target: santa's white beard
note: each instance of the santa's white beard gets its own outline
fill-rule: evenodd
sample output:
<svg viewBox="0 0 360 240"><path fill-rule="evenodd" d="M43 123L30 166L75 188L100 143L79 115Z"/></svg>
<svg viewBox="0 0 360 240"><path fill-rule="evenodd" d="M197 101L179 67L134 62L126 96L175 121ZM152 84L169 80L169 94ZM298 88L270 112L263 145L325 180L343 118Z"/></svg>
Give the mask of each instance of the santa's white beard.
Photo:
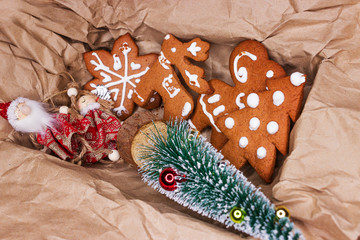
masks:
<svg viewBox="0 0 360 240"><path fill-rule="evenodd" d="M42 104L42 103L25 98L20 97L12 101L7 111L8 119L9 122L13 127L16 131L28 133L36 133L43 134L48 127L52 128L55 124L55 118L49 113L45 109ZM29 106L31 110L30 114L23 119L19 120L15 113L16 106L20 103L24 103Z"/></svg>
<svg viewBox="0 0 360 240"><path fill-rule="evenodd" d="M100 108L100 104L96 102L92 103L90 103L85 107L81 109L80 110L80 114L84 116L89 112L89 111L98 109Z"/></svg>

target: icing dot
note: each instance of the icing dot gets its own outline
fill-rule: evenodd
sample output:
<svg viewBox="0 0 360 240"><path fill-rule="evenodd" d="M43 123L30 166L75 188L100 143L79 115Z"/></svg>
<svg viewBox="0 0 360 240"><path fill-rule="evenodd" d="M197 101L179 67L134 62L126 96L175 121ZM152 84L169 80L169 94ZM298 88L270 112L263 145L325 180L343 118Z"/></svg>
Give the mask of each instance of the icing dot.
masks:
<svg viewBox="0 0 360 240"><path fill-rule="evenodd" d="M274 72L272 70L268 70L270 71L267 71L266 76L268 78L272 78L274 76Z"/></svg>
<svg viewBox="0 0 360 240"><path fill-rule="evenodd" d="M299 72L294 72L296 73L292 73L290 77L290 79L291 83L295 86L299 86L303 83L305 82L305 78L304 74L303 74Z"/></svg>
<svg viewBox="0 0 360 240"><path fill-rule="evenodd" d="M168 34L163 38L166 40L168 40L170 37L170 35Z"/></svg>
<svg viewBox="0 0 360 240"><path fill-rule="evenodd" d="M220 106L214 109L213 111L213 115L216 116L225 111L225 106L224 105L220 105Z"/></svg>
<svg viewBox="0 0 360 240"><path fill-rule="evenodd" d="M219 101L221 97L219 94L214 94L214 95L208 98L208 103L210 103L211 104Z"/></svg>
<svg viewBox="0 0 360 240"><path fill-rule="evenodd" d="M228 117L225 121L225 125L228 129L232 129L235 123L234 119L230 117Z"/></svg>
<svg viewBox="0 0 360 240"><path fill-rule="evenodd" d="M176 52L176 48L171 48L171 51L175 53Z"/></svg>
<svg viewBox="0 0 360 240"><path fill-rule="evenodd" d="M245 148L248 144L248 139L245 137L241 137L239 141L239 145L241 148Z"/></svg>
<svg viewBox="0 0 360 240"><path fill-rule="evenodd" d="M141 68L141 65L139 64L137 64L133 62L131 62L131 69L133 70L137 70Z"/></svg>
<svg viewBox="0 0 360 240"><path fill-rule="evenodd" d="M252 108L256 108L259 104L259 97L256 93L252 93L250 94L249 94L247 98L247 102L248 106L250 106Z"/></svg>
<svg viewBox="0 0 360 240"><path fill-rule="evenodd" d="M249 126L250 130L254 131L257 130L260 125L260 120L256 117L254 117L250 119Z"/></svg>
<svg viewBox="0 0 360 240"><path fill-rule="evenodd" d="M259 147L257 150L257 155L258 159L262 159L266 157L267 152L265 148L263 147Z"/></svg>
<svg viewBox="0 0 360 240"><path fill-rule="evenodd" d="M184 106L182 111L182 115L183 117L188 115L191 110L192 110L192 106L191 103L187 102L184 104Z"/></svg>
<svg viewBox="0 0 360 240"><path fill-rule="evenodd" d="M275 91L273 94L273 104L276 106L280 106L284 101L285 97L283 92L281 91Z"/></svg>
<svg viewBox="0 0 360 240"><path fill-rule="evenodd" d="M277 122L273 121L270 121L267 125L267 132L272 135L273 134L274 134L279 130L279 126Z"/></svg>

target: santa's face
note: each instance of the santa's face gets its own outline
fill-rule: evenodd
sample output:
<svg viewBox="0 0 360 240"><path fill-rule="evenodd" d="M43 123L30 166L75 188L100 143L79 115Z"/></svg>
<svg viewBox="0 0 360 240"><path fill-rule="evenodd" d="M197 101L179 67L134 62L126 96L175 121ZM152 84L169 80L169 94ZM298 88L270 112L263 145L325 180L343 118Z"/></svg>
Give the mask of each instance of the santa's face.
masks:
<svg viewBox="0 0 360 240"><path fill-rule="evenodd" d="M100 108L100 104L96 101L96 96L92 95L83 95L85 96L81 96L77 102L77 104L80 114L84 116L91 110L99 109Z"/></svg>
<svg viewBox="0 0 360 240"><path fill-rule="evenodd" d="M7 112L9 123L13 126L15 130L22 132L26 132L43 133L46 128L53 126L54 120L53 116L44 109L42 103L25 98L20 97L11 102Z"/></svg>
<svg viewBox="0 0 360 240"><path fill-rule="evenodd" d="M85 95L80 97L77 103L78 108L80 111L80 112L86 108L89 104L97 102L96 101L96 100L94 96L89 95Z"/></svg>
<svg viewBox="0 0 360 240"><path fill-rule="evenodd" d="M16 107L15 111L15 115L16 115L18 120L21 120L25 118L31 114L31 110L30 106L29 106L24 102L19 103Z"/></svg>

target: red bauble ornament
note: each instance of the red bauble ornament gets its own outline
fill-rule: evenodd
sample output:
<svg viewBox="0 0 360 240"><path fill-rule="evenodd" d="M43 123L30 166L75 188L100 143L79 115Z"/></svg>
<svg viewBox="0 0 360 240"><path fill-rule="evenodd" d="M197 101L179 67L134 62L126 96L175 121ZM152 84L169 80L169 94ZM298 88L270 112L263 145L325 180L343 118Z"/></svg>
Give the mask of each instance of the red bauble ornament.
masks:
<svg viewBox="0 0 360 240"><path fill-rule="evenodd" d="M177 189L177 183L180 182L184 182L185 180L185 176L180 176L174 169L170 168L166 168L160 173L159 180L160 184L162 188L168 191L173 191Z"/></svg>

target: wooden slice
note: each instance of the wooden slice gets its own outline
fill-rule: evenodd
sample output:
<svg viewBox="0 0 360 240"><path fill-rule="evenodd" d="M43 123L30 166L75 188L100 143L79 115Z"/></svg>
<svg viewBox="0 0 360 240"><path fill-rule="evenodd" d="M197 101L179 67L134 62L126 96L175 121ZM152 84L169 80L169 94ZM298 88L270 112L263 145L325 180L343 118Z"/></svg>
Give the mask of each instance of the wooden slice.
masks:
<svg viewBox="0 0 360 240"><path fill-rule="evenodd" d="M141 165L140 157L142 149L142 146L150 146L151 141L149 137L153 135L153 133L157 134L158 132L164 136L166 139L167 135L167 125L162 121L153 121L155 122L150 122L144 125L139 129L134 138L131 145L131 155L133 160L136 165L140 167Z"/></svg>

